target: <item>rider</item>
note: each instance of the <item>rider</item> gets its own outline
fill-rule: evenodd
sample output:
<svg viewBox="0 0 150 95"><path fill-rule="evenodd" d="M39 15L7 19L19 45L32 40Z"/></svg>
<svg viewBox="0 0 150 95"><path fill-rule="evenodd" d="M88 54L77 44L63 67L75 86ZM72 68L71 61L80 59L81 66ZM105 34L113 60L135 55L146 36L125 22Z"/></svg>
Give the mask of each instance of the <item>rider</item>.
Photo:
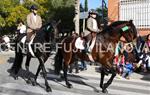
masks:
<svg viewBox="0 0 150 95"><path fill-rule="evenodd" d="M34 5L33 4L30 8L31 13L27 15L27 42L31 42L29 41L33 38L31 37L36 33L34 32L38 32L38 31L42 26L42 20L40 16L38 15L37 14L37 10L38 10L37 6Z"/></svg>
<svg viewBox="0 0 150 95"><path fill-rule="evenodd" d="M87 20L87 29L90 34L89 33L87 37L89 38L86 39L86 43L88 41L92 43L91 41L93 41L96 37L97 33L101 31L98 29L98 24L96 19L97 15L97 14L96 10L92 9L89 11L89 16ZM86 47L86 51L90 53L91 52L93 47L90 47L88 44Z"/></svg>

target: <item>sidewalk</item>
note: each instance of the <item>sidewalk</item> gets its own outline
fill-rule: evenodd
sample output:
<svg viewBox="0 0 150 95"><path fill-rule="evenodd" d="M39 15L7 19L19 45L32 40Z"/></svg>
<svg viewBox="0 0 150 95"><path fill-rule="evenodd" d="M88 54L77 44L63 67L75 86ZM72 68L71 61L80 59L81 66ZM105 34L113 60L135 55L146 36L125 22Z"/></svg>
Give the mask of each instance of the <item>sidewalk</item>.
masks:
<svg viewBox="0 0 150 95"><path fill-rule="evenodd" d="M15 52L13 51L6 51L8 52L1 51L0 54L0 64L2 64L7 63L7 61L11 58L9 57L14 57L15 56Z"/></svg>

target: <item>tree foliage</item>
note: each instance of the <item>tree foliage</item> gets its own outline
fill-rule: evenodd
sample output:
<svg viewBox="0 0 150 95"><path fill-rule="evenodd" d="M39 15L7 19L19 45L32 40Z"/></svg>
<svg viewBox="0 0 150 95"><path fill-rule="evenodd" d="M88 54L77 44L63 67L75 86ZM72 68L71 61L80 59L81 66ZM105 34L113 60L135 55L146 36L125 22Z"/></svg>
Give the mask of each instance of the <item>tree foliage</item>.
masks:
<svg viewBox="0 0 150 95"><path fill-rule="evenodd" d="M49 8L48 11L49 9L48 13L49 17L48 15L49 18L46 19L49 19L54 18L52 19L59 21L57 20L61 20L61 23L60 28L64 30L68 29L70 32L74 27L73 19L74 17L74 5L75 1L73 0L50 0L48 3L49 6L52 6L47 8Z"/></svg>
<svg viewBox="0 0 150 95"><path fill-rule="evenodd" d="M102 23L106 25L108 21L108 15L107 17L108 11L107 7L106 9L105 7L102 11L102 8L98 8L96 9L99 15L98 19L100 20L100 23Z"/></svg>
<svg viewBox="0 0 150 95"><path fill-rule="evenodd" d="M87 13L88 9L88 0L85 0L84 7L84 8Z"/></svg>
<svg viewBox="0 0 150 95"><path fill-rule="evenodd" d="M18 19L22 19L24 22L26 19L26 17L29 12L29 10L28 10L22 6L20 4L19 6L15 6L11 11L6 19L7 25L11 27L11 26L15 24Z"/></svg>
<svg viewBox="0 0 150 95"><path fill-rule="evenodd" d="M38 6L39 10L38 9L38 14L41 15L43 22L45 23L49 22L49 21L54 19L55 20L60 20L62 21L61 26L62 28L66 28L73 29L74 27L73 23L74 11L74 0L33 0L35 1L29 0L24 0L24 3L22 4L19 3L20 0L0 0L0 29L4 31L3 32L9 31L16 28L13 27L16 27L16 23L17 19L21 19L25 22L26 22L26 18L27 14L31 11L29 9L32 4L33 6L33 4Z"/></svg>
<svg viewBox="0 0 150 95"><path fill-rule="evenodd" d="M80 12L84 12L85 9L84 9L82 4L80 4Z"/></svg>
<svg viewBox="0 0 150 95"><path fill-rule="evenodd" d="M103 16L106 17L107 17L107 15L108 9L106 8L104 8L103 12L104 10L104 12ZM99 15L102 15L102 8L98 8L96 9Z"/></svg>

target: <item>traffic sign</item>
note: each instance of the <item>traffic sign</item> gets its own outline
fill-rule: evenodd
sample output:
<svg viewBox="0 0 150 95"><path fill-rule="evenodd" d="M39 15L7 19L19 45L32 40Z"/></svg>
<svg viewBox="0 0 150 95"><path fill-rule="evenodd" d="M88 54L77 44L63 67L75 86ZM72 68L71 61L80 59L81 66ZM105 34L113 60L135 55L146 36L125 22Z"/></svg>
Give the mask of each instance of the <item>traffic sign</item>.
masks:
<svg viewBox="0 0 150 95"><path fill-rule="evenodd" d="M88 12L80 12L80 19L84 19L88 18Z"/></svg>

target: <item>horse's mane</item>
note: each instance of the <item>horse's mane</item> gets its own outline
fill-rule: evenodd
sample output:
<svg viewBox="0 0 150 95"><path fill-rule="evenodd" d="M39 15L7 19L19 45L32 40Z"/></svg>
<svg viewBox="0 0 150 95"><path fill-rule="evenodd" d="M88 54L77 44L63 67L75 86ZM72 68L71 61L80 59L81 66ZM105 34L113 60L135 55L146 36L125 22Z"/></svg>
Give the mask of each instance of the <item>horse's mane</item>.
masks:
<svg viewBox="0 0 150 95"><path fill-rule="evenodd" d="M45 37L46 37L50 36L47 34L51 32L47 30L48 25L49 26L52 27L52 25L49 21L49 23L47 23L43 25L42 26L38 31L36 35L36 38L40 40L38 41L45 41Z"/></svg>
<svg viewBox="0 0 150 95"><path fill-rule="evenodd" d="M117 21L115 22L114 22L107 26L102 30L103 31L99 33L99 34L103 33L102 34L107 32L110 33L114 30L113 29L119 25L126 23L128 22L126 21Z"/></svg>
<svg viewBox="0 0 150 95"><path fill-rule="evenodd" d="M122 24L129 22L127 21L117 21L112 23L108 26L112 27L115 27Z"/></svg>

